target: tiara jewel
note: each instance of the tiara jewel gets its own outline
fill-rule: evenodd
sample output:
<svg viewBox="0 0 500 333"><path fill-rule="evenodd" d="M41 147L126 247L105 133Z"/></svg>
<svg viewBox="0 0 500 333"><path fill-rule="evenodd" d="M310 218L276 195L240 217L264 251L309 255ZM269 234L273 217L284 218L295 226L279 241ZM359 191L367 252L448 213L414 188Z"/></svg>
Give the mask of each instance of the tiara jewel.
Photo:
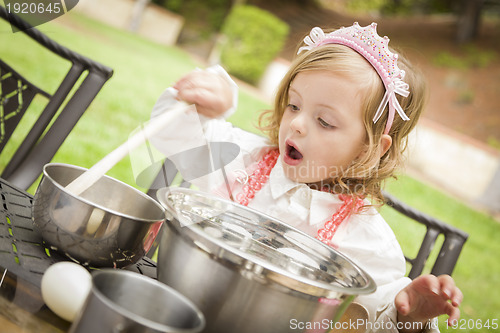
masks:
<svg viewBox="0 0 500 333"><path fill-rule="evenodd" d="M376 31L377 24L375 23L365 27L360 27L356 21L351 27L343 27L327 34L325 34L321 28L316 27L312 29L309 35L304 38L304 43L307 45L299 48L298 54L304 51L308 51L325 44L340 44L349 47L357 52L365 58L375 69L383 81L386 91L374 117L372 122L376 123L382 115L387 105L389 105L389 115L384 133L387 134L391 128L396 110L404 121L410 120L401 107L396 97L396 94L406 97L409 95L409 85L403 81L405 74L404 70L399 69L397 65L398 55L390 51L388 47L389 37L380 37Z"/></svg>

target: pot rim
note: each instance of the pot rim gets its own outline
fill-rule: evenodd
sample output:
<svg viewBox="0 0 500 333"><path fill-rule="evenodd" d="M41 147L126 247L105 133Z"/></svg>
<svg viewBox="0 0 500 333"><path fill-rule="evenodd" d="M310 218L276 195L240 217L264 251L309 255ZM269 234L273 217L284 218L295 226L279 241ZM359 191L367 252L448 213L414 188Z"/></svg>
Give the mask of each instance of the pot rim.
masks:
<svg viewBox="0 0 500 333"><path fill-rule="evenodd" d="M154 219L143 218L123 213L105 206L71 193L48 173L47 169L53 167L66 167L72 169L87 171L89 169L74 165L62 163L46 163L43 168L43 176L49 179L51 183L64 193L74 199L117 216L137 221L137 222L154 223L165 220L165 208L158 201L129 185L112 177L105 175L103 177L128 188L152 203L157 207L158 207L163 214L162 218Z"/></svg>
<svg viewBox="0 0 500 333"><path fill-rule="evenodd" d="M157 195L158 200L168 213L172 215L178 223L173 224L167 217L166 222L180 233L195 243L200 242L185 234L181 229L186 228L197 235L201 236L203 240L208 241L210 244L229 252L262 268L259 275L265 275L267 279L285 287L294 290L317 297L334 298L338 298L338 293L354 295L370 294L376 290L376 284L372 277L364 270L350 259L338 251L314 238L308 235L304 232L277 219L253 209L239 204L235 202L196 190L176 187L178 188L163 188L158 190ZM349 264L366 283L360 287L344 287L340 285L311 279L288 271L270 262L231 246L206 233L204 233L187 225L180 225L175 209L165 199L168 192L174 192L195 195L199 195L239 207L286 226L290 230L308 238L318 246L322 247L333 253ZM231 260L230 264L238 268L238 270L248 270L245 266ZM195 244L201 251L209 252L198 244ZM253 273L256 267L250 269ZM162 264L158 262L159 267Z"/></svg>

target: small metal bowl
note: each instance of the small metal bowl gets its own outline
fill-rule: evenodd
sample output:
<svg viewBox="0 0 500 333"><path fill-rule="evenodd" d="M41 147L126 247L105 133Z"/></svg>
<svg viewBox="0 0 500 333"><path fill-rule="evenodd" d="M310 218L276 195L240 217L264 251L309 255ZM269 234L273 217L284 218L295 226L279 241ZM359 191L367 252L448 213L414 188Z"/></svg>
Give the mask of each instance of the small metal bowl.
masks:
<svg viewBox="0 0 500 333"><path fill-rule="evenodd" d="M172 288L158 281L143 275L126 270L102 269L92 272L92 286L83 308L72 323L69 333L108 332L125 333L129 332L150 333L197 333L202 331L205 325L205 317L190 300Z"/></svg>
<svg viewBox="0 0 500 333"><path fill-rule="evenodd" d="M165 218L165 211L161 205L145 194L124 183L107 176L102 177L91 187L78 197L66 191L65 187L87 169L65 164L50 163L44 166L42 179L35 194L32 212L34 226L51 249L57 250L73 260L83 265L93 267L126 267L139 261L147 252L151 246Z"/></svg>

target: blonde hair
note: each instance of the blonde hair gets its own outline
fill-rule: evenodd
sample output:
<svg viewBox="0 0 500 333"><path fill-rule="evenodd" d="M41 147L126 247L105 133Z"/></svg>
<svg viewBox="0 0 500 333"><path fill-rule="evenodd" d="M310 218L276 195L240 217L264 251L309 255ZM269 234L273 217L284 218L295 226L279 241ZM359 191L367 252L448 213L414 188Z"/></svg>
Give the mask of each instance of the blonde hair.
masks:
<svg viewBox="0 0 500 333"><path fill-rule="evenodd" d="M384 132L388 113L386 109L381 118L374 125L373 118L385 92L385 88L379 76L371 64L355 51L345 46L336 44L327 44L315 48L300 55L294 60L278 88L274 105L274 110L265 111L259 118L259 128L267 133L272 143L278 145L279 128L283 114L289 102L289 89L292 82L299 73L310 71L331 71L348 77L358 84L360 89L362 98L363 121L366 131L366 142L365 153L332 182L341 186L342 192L356 196L368 196L381 203L383 199L381 192L382 182L389 177L394 177L395 170L403 163L403 153L407 147L408 135L415 126L425 106L427 92L425 82L421 73L413 69L408 61L401 54L398 61L398 66L406 72L404 81L409 84L411 94L407 97L398 96L399 103L410 119L404 122L396 113L395 118L389 133L392 139L392 144L384 155L380 156L380 146L381 138Z"/></svg>

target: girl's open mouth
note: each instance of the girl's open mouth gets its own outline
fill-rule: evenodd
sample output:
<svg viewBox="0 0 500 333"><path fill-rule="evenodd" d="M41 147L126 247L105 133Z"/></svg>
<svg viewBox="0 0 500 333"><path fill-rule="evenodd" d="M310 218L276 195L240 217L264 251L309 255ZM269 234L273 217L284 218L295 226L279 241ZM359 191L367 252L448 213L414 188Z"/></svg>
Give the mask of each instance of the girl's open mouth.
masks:
<svg viewBox="0 0 500 333"><path fill-rule="evenodd" d="M303 158L303 156L299 150L293 144L293 143L287 142L286 145L286 149L284 157L284 162L290 165L296 165L300 163Z"/></svg>

